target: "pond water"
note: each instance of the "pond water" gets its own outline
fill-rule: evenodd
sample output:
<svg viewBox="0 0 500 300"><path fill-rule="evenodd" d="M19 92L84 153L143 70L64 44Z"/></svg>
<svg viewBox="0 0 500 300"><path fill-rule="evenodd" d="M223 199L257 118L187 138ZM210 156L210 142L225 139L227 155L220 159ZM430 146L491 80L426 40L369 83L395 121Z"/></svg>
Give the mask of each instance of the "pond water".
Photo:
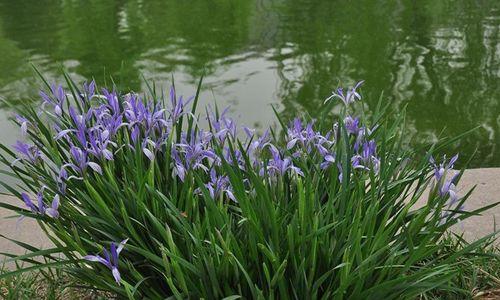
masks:
<svg viewBox="0 0 500 300"><path fill-rule="evenodd" d="M270 105L277 105L279 111L288 116L304 112L313 114L337 85L350 85L363 78L366 82L362 90L368 109L375 107L381 93L396 111L406 105L409 133L413 143L432 141L443 135L457 135L477 126L476 132L448 149L450 153L458 150L466 156L478 151L471 165L477 167L500 166L500 1L490 0L461 1L433 0L406 1L262 0L174 0L112 1L94 0L78 1L0 0L0 96L12 101L28 101L36 95L38 83L30 66L34 64L48 77L54 80L61 79L61 68L65 69L77 80L94 77L101 84L112 75L119 87L137 91L144 87L142 76L168 87L172 73L182 94L193 94L199 76L204 75L203 101L221 106L231 105L233 113L246 125L266 126L275 121ZM8 111L0 108L0 141L12 144L19 134L7 122Z"/></svg>

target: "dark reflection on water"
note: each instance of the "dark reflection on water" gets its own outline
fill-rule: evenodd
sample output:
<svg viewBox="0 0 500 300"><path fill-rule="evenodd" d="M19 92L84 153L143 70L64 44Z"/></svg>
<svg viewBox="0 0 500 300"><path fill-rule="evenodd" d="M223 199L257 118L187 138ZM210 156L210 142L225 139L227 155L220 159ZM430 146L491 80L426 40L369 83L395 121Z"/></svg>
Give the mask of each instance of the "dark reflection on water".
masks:
<svg viewBox="0 0 500 300"><path fill-rule="evenodd" d="M500 13L500 1L370 1L295 0L261 1L238 0L188 1L173 0L113 1L92 0L84 1L19 1L1 0L0 6L0 94L3 98L20 100L35 95L37 84L28 63L33 63L50 78L59 79L62 66L78 80L93 77L101 83L111 75L120 88L138 90L144 88L141 75L167 85L173 73L182 92L191 93L199 76L206 73L204 99L208 104L215 98L222 105L231 104L235 115L248 125L266 125L274 120L270 104L276 104L287 117L305 110L312 114L335 86L365 79L366 83L362 90L369 109L375 106L382 91L394 109L401 109L407 104L409 128L413 143L436 140L442 131L448 135L457 135L476 126L481 128L454 147L468 156L478 149L473 166L500 166ZM0 112L0 140L10 142L16 138L5 122L6 111Z"/></svg>

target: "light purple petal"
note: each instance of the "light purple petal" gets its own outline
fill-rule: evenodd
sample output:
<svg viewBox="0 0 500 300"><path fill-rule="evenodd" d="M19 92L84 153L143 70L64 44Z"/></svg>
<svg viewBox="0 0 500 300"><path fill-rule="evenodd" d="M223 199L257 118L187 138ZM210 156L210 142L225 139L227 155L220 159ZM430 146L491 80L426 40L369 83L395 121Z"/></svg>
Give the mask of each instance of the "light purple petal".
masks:
<svg viewBox="0 0 500 300"><path fill-rule="evenodd" d="M106 149L105 148L102 152L104 157L108 160L113 160L113 154L110 150Z"/></svg>
<svg viewBox="0 0 500 300"><path fill-rule="evenodd" d="M353 88L354 90L360 87L364 82L364 80L362 80L358 82Z"/></svg>
<svg viewBox="0 0 500 300"><path fill-rule="evenodd" d="M243 126L243 130L244 130L248 138L252 138L254 136L255 130L256 129L250 129L249 127Z"/></svg>
<svg viewBox="0 0 500 300"><path fill-rule="evenodd" d="M57 210L59 207L60 202L60 198L58 194L53 198L53 200L51 206L52 209Z"/></svg>
<svg viewBox="0 0 500 300"><path fill-rule="evenodd" d="M327 161L333 163L335 162L335 158L331 155L327 155L323 158Z"/></svg>
<svg viewBox="0 0 500 300"><path fill-rule="evenodd" d="M30 197L25 193L22 193L21 195L25 204L28 208L34 212L36 211L36 208Z"/></svg>
<svg viewBox="0 0 500 300"><path fill-rule="evenodd" d="M120 283L121 279L120 273L118 269L115 267L113 267L112 270L112 274L114 278L117 283Z"/></svg>
<svg viewBox="0 0 500 300"><path fill-rule="evenodd" d="M104 130L101 134L102 141L103 140L109 139L108 138L110 134L109 130Z"/></svg>
<svg viewBox="0 0 500 300"><path fill-rule="evenodd" d="M45 211L45 206L43 202L43 192L44 188L42 186L42 190L37 194L38 208L39 212L42 213Z"/></svg>
<svg viewBox="0 0 500 300"><path fill-rule="evenodd" d="M26 122L22 122L21 127L21 131L24 136L27 134L27 129L28 123Z"/></svg>
<svg viewBox="0 0 500 300"><path fill-rule="evenodd" d="M120 243L117 248L116 251L119 256L120 253L123 249L125 245L128 241L129 240L128 238L126 239L121 242Z"/></svg>
<svg viewBox="0 0 500 300"><path fill-rule="evenodd" d="M295 138L291 140L287 143L287 149L289 150L293 148L298 140L298 139Z"/></svg>
<svg viewBox="0 0 500 300"><path fill-rule="evenodd" d="M458 160L459 154L457 154L451 158L448 164L448 168L453 168L454 165L457 160Z"/></svg>
<svg viewBox="0 0 500 300"><path fill-rule="evenodd" d="M99 256L93 255L87 255L82 258L88 261L94 262L98 262L110 268L111 268L111 266L108 261L103 258Z"/></svg>
<svg viewBox="0 0 500 300"><path fill-rule="evenodd" d="M89 162L86 164L96 172L102 175L102 170L100 166L96 163L92 162Z"/></svg>
<svg viewBox="0 0 500 300"><path fill-rule="evenodd" d="M55 209L51 208L47 208L45 212L46 214L55 219L59 218L59 212Z"/></svg>
<svg viewBox="0 0 500 300"><path fill-rule="evenodd" d="M233 193L231 192L233 191L227 190L226 189L226 193L231 200L235 202L238 202L235 197Z"/></svg>
<svg viewBox="0 0 500 300"><path fill-rule="evenodd" d="M118 255L116 247L116 245L113 241L110 246L111 260L111 264L115 266L119 265L118 264Z"/></svg>
<svg viewBox="0 0 500 300"><path fill-rule="evenodd" d="M304 176L304 175L300 168L296 167L292 167L291 169L298 175L302 176L303 178Z"/></svg>
<svg viewBox="0 0 500 300"><path fill-rule="evenodd" d="M458 198L458 196L454 189L455 188L451 188L448 193L449 193L450 199L449 205L452 206L457 202Z"/></svg>
<svg viewBox="0 0 500 300"><path fill-rule="evenodd" d="M77 130L71 129L61 130L55 137L55 140L58 140L67 135L68 133L76 131Z"/></svg>
<svg viewBox="0 0 500 300"><path fill-rule="evenodd" d="M178 164L176 164L175 170L177 174L181 180L182 181L184 181L186 171L184 167L182 165Z"/></svg>
<svg viewBox="0 0 500 300"><path fill-rule="evenodd" d="M62 110L60 106L58 105L56 105L55 108L55 113L57 116L61 116L62 114Z"/></svg>
<svg viewBox="0 0 500 300"><path fill-rule="evenodd" d="M149 160L152 160L150 161L154 160L154 156L153 152L152 152L148 149L147 148L143 148L143 152Z"/></svg>

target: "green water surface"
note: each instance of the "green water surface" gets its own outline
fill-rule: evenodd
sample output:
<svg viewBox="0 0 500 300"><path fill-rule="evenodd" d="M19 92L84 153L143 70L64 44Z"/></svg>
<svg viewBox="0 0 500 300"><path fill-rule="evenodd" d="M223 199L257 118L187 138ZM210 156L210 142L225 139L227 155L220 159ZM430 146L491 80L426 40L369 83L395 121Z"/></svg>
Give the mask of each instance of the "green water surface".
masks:
<svg viewBox="0 0 500 300"><path fill-rule="evenodd" d="M27 101L37 93L37 82L30 67L31 62L52 80L60 80L62 67L77 80L93 77L100 83L112 76L120 88L138 91L144 88L142 75L168 87L172 73L181 92L191 95L199 77L205 73L203 101L210 103L216 100L220 106L231 105L233 113L242 123L252 126L266 126L275 121L270 105L275 104L282 113L289 116L306 111L314 115L323 101L338 84L350 85L363 78L366 82L362 89L367 109L373 109L381 93L395 111L408 105L408 135L415 144L436 140L441 134L456 135L480 125L476 132L447 150L451 152L459 151L466 157L478 151L471 165L478 167L500 166L500 0L453 1L439 0L397 1L273 0L144 0L140 1L68 0L0 0L0 97L14 101ZM0 141L12 144L19 134L6 120L10 112L0 108Z"/></svg>

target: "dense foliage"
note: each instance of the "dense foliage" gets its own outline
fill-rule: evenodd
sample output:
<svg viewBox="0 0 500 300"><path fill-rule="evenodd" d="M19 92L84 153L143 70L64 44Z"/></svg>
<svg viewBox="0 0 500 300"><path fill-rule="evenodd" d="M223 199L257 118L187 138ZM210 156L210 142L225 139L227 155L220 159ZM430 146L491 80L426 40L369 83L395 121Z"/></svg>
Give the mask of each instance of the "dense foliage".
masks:
<svg viewBox="0 0 500 300"><path fill-rule="evenodd" d="M108 290L122 297L159 299L173 297L177 298L236 299L240 297L258 299L382 299L409 298L437 290L459 291L453 280L457 275L461 257L472 255L485 239L452 252L446 250L445 235L449 227L472 213L461 210L466 197L457 196L456 186L462 173L450 174L457 157L437 162L431 157L434 147L419 155L402 147L402 115L389 123L380 108L365 119L354 117L354 108L361 99L357 86L346 90L338 89L326 101L316 122L307 117L289 122L279 119L282 130L267 130L259 134L255 130L240 126L223 111L207 108L202 116L196 113L200 84L194 98L184 99L172 88L168 97L151 87L147 94L127 93L97 88L94 81L79 87L68 78L66 87L47 84L47 90L39 93L43 102L39 109L27 108L15 118L27 140L14 145L14 151L4 145L1 160L12 169L7 174L19 180L20 186L2 185L25 203L23 208L0 204L24 216L36 219L54 243L54 248L42 250L23 244L32 252L14 259L34 264L13 273L48 267L60 268L92 288ZM43 263L32 259L37 256L44 257Z"/></svg>

